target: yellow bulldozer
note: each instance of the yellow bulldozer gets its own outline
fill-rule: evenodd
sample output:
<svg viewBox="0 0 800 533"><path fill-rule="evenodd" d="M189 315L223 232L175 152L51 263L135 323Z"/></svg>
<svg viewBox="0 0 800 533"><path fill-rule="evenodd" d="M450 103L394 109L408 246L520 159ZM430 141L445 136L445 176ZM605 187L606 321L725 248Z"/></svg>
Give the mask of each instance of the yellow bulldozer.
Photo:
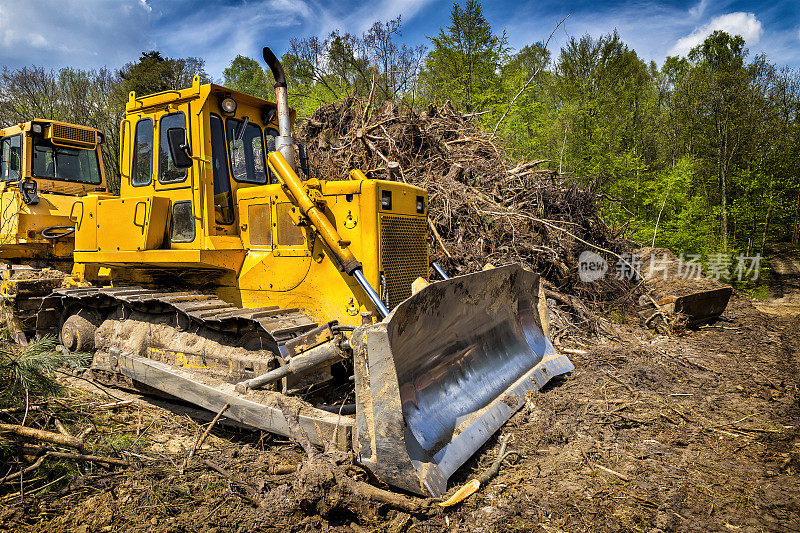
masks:
<svg viewBox="0 0 800 533"><path fill-rule="evenodd" d="M312 442L332 444L355 453L361 463L385 483L419 494L442 495L448 479L524 403L526 395L574 368L566 356L557 354L548 338L539 276L513 264L429 283L427 191L404 183L369 179L359 170L350 171L349 180L300 179L291 129L294 116L288 105L285 76L279 61L267 47L262 54L275 76L275 104L195 78L192 87L144 96L130 93L121 127L121 188L118 196L88 189L72 197L64 208L74 229L75 276L92 285L56 288L43 299L37 315L37 332L57 334L65 350L95 352L92 369L96 377L125 386L144 386L215 412L229 404L225 417L277 434L292 435L285 413L291 412Z"/></svg>
<svg viewBox="0 0 800 533"><path fill-rule="evenodd" d="M74 227L72 217L76 198L91 193L97 196L107 194L100 146L104 135L96 129L57 121L35 119L31 121L0 129L0 260L3 280L0 284L0 296L3 302L4 320L19 342L25 342L26 336L35 330L35 318L42 298L50 293L52 289L74 281L71 275L73 269Z"/></svg>

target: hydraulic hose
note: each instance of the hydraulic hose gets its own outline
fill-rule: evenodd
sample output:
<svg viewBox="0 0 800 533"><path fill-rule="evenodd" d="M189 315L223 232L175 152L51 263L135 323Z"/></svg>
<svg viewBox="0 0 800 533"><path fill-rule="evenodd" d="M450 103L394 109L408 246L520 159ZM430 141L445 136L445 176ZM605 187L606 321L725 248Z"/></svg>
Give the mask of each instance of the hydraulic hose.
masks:
<svg viewBox="0 0 800 533"><path fill-rule="evenodd" d="M53 227L44 228L41 232L41 236L46 239L54 240L68 236L75 232L75 228L72 226L51 226ZM54 232L60 232L58 233L52 233Z"/></svg>
<svg viewBox="0 0 800 533"><path fill-rule="evenodd" d="M443 280L447 280L450 279L449 277L442 268L437 262L432 262L432 265L434 269L440 276Z"/></svg>

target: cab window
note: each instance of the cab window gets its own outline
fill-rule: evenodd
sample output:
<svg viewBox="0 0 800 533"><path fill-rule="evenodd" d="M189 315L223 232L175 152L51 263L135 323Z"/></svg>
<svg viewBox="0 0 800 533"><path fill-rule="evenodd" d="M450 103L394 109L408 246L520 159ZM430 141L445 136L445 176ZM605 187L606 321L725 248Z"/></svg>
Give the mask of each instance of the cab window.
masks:
<svg viewBox="0 0 800 533"><path fill-rule="evenodd" d="M167 135L167 131L171 128L179 128L186 129L186 122L184 112L178 112L162 116L160 120L159 125L159 156L158 160L159 176L158 178L160 183L174 183L183 181L188 175L187 169L183 168L179 168L175 166L170 155Z"/></svg>
<svg viewBox="0 0 800 533"><path fill-rule="evenodd" d="M224 129L222 119L216 115L211 115L210 127L211 131L211 143L215 212L216 222L222 224L231 224L234 218L233 207L233 200L229 175L228 160L226 156Z"/></svg>
<svg viewBox="0 0 800 533"><path fill-rule="evenodd" d="M20 173L22 166L21 134L2 139L0 146L0 180L5 181L16 180L20 178Z"/></svg>
<svg viewBox="0 0 800 533"><path fill-rule="evenodd" d="M52 144L49 140L34 137L33 144L32 174L36 177L80 183L97 185L101 184L101 179L97 154L95 150L65 147Z"/></svg>
<svg viewBox="0 0 800 533"><path fill-rule="evenodd" d="M234 179L240 182L263 184L267 181L265 154L263 139L260 127L255 124L232 118L227 118L226 123L226 130L231 172Z"/></svg>
<svg viewBox="0 0 800 533"><path fill-rule="evenodd" d="M151 181L152 177L153 145L153 124L151 119L147 118L138 120L135 130L135 139L131 175L131 183L135 186L139 186L148 185Z"/></svg>

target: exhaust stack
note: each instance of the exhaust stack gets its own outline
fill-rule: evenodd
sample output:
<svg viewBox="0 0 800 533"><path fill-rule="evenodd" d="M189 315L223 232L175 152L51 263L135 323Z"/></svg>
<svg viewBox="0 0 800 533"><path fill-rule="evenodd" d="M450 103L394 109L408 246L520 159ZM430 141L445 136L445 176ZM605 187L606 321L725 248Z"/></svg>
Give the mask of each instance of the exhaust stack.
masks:
<svg viewBox="0 0 800 533"><path fill-rule="evenodd" d="M278 118L279 134L275 143L276 150L282 154L293 170L296 170L296 166L293 141L291 135L290 112L288 104L288 98L287 87L284 69L278 59L269 47L264 47L262 53L265 61L271 70L275 80L276 102Z"/></svg>

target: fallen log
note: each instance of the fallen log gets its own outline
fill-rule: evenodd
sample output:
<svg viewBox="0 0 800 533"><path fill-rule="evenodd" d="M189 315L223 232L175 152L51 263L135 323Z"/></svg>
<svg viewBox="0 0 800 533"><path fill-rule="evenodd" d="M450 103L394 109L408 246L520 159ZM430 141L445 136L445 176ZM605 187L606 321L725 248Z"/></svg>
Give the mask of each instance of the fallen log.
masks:
<svg viewBox="0 0 800 533"><path fill-rule="evenodd" d="M8 475L0 479L0 483L5 483L20 477L24 474L28 473L40 467L43 463L45 459L45 455L37 459L37 461L25 468L17 472Z"/></svg>
<svg viewBox="0 0 800 533"><path fill-rule="evenodd" d="M112 410L117 409L122 407L126 407L130 406L134 404L134 400L122 400L116 402L105 404L97 406L96 410Z"/></svg>

